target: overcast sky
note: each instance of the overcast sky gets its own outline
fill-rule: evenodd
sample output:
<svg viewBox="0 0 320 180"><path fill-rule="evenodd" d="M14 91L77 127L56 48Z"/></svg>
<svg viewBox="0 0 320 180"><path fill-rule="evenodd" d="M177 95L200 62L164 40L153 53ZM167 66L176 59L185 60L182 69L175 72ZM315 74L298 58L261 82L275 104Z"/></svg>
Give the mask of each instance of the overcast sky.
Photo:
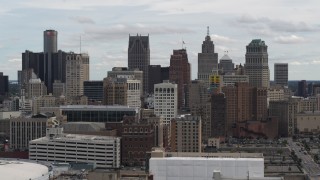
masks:
<svg viewBox="0 0 320 180"><path fill-rule="evenodd" d="M273 81L273 67L276 62L289 63L289 80L319 80L320 72L320 25L319 21L320 15L320 0L314 0L174 0L42 0L0 0L0 72L4 72L12 80L17 79L17 70L21 69L21 53L27 50L38 52L43 51L43 31L47 29L53 29L58 31L58 49L79 53L80 35L82 39L82 52L87 52L90 57L90 80L101 80L113 66L127 66L127 51L129 34L133 35L138 34L145 35L149 34L151 53L151 64L160 64L168 67L172 50L181 48L181 42L184 41L192 68L192 79L196 79L197 69L197 55L201 50L201 45L206 35L206 27L210 25L210 34L215 45L215 50L219 55L219 60L226 50L236 64L245 63L245 46L253 39L263 39L268 46L270 75Z"/></svg>

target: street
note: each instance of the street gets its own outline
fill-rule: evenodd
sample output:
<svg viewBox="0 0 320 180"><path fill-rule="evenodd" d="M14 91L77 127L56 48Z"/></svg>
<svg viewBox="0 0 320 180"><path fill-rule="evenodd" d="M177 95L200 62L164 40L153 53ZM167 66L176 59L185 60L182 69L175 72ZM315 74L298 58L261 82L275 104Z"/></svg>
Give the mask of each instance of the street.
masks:
<svg viewBox="0 0 320 180"><path fill-rule="evenodd" d="M301 159L301 164L305 172L309 177L311 179L315 179L315 180L320 178L320 168L318 164L314 162L313 158L304 150L302 150L302 147L297 145L297 143L292 141L292 139L291 138L287 138L288 145L290 149L294 151L298 158Z"/></svg>

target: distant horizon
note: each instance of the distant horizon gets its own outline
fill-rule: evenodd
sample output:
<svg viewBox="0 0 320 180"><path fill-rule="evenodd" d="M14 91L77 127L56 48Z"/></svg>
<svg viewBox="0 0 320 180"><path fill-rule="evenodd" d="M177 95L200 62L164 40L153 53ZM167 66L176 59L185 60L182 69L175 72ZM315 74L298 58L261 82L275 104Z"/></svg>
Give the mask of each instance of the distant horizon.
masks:
<svg viewBox="0 0 320 180"><path fill-rule="evenodd" d="M319 81L320 83L320 80L310 80L303 79L299 80L288 80L288 82L292 81L291 82L304 80L309 81L318 82ZM18 82L18 80L10 80L9 78L9 82ZM103 79L99 80L87 80L90 81L103 81ZM274 82L274 80L270 80L270 82ZM196 79L191 79L194 80L198 80Z"/></svg>

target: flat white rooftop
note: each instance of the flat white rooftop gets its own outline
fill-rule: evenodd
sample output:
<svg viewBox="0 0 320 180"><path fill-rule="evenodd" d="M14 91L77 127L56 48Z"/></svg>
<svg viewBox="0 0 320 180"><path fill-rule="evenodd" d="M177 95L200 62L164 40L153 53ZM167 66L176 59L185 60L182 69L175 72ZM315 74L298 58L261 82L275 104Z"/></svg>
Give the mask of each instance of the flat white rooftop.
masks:
<svg viewBox="0 0 320 180"><path fill-rule="evenodd" d="M190 179L212 180L214 171L219 171L221 175L221 178L238 179L245 179L249 176L251 178L264 178L264 158L217 158L195 157L161 157L159 158L150 158L150 172L154 175L154 179L169 179L186 180Z"/></svg>
<svg viewBox="0 0 320 180"><path fill-rule="evenodd" d="M98 142L102 142L106 141L115 140L119 139L119 137L107 136L102 136L88 135L70 134L63 134L60 136L56 137L52 139L48 139L50 138L46 137L47 136L30 141L32 142L42 142L55 141L59 140L64 141L85 141Z"/></svg>
<svg viewBox="0 0 320 180"><path fill-rule="evenodd" d="M30 162L19 161L13 160L1 160L0 158L0 175L1 175L0 179L11 180L19 180L40 179L48 179L48 174L49 172L47 166Z"/></svg>

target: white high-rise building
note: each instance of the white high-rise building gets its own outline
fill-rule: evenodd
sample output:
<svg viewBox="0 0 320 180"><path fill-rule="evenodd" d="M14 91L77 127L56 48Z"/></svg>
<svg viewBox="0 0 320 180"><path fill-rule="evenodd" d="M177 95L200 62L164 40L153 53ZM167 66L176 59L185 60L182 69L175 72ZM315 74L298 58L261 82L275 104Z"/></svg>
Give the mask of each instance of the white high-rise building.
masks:
<svg viewBox="0 0 320 180"><path fill-rule="evenodd" d="M69 99L76 96L82 96L83 94L83 82L89 80L89 58L88 54L77 54L71 53L67 55L66 60L66 98Z"/></svg>
<svg viewBox="0 0 320 180"><path fill-rule="evenodd" d="M177 84L170 83L167 81L162 82L164 83L155 84L154 87L154 112L156 116L162 116L164 119L164 124L166 125L170 125L171 120L177 116L178 103L178 99Z"/></svg>

